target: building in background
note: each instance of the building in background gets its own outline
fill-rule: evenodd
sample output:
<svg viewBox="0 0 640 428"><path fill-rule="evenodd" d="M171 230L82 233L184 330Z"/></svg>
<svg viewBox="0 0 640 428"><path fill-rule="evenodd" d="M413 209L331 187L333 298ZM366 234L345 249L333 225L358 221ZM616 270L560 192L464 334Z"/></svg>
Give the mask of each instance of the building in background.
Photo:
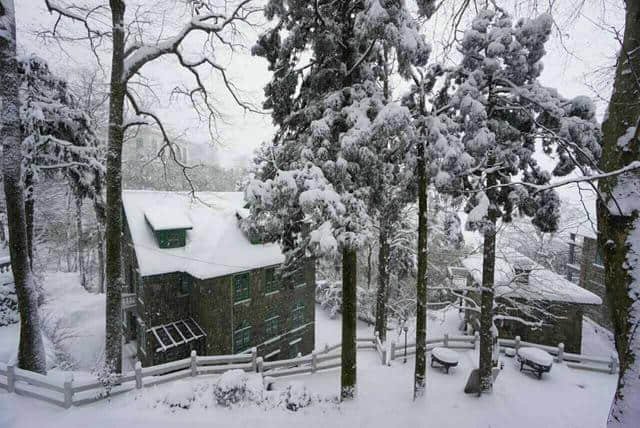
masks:
<svg viewBox="0 0 640 428"><path fill-rule="evenodd" d="M242 192L205 192L197 194L196 201L187 192L123 191L124 226L123 241L123 266L125 277L123 312L125 342L135 343L138 359L147 366L185 358L195 349L200 355L235 354L245 352L254 347L265 360L289 358L312 352L314 345L315 306L314 301L315 267L312 261L302 261L284 274L280 272L284 257L278 244L251 243L237 223L246 214Z"/></svg>
<svg viewBox="0 0 640 428"><path fill-rule="evenodd" d="M586 309L585 314L599 324L609 329L613 328L607 300L604 278L604 269L603 260L597 245L597 235L589 230L581 230L571 233L568 243L569 247L569 257L567 267L567 279L575 283L597 295L602 299L603 304L596 307L590 307Z"/></svg>

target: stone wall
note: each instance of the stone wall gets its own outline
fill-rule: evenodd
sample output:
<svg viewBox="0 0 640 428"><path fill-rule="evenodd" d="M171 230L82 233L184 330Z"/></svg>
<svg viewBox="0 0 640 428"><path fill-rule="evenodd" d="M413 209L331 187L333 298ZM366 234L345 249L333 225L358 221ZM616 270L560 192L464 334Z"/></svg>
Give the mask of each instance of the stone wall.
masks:
<svg viewBox="0 0 640 428"><path fill-rule="evenodd" d="M591 305L585 308L585 315L592 319L599 324L607 328L612 329L612 324L609 309L607 302L604 278L604 267L596 263L597 253L597 243L596 239L588 237L583 237L582 258L580 262L580 286L588 290L601 297L603 304L599 306Z"/></svg>

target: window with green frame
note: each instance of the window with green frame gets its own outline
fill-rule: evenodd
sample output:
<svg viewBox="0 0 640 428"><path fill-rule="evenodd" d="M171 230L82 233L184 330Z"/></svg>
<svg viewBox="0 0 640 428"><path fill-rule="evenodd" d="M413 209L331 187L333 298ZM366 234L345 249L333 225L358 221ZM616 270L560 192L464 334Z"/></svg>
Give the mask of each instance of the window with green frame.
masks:
<svg viewBox="0 0 640 428"><path fill-rule="evenodd" d="M280 317L275 312L271 312L265 320L265 338L271 338L279 335L280 331L279 329L280 325Z"/></svg>
<svg viewBox="0 0 640 428"><path fill-rule="evenodd" d="M265 271L265 293L269 293L277 291L280 289L280 283L279 278L276 272L276 268L266 268Z"/></svg>
<svg viewBox="0 0 640 428"><path fill-rule="evenodd" d="M252 328L249 324L244 321L234 333L234 344L233 348L235 353L240 353L251 347L251 332Z"/></svg>
<svg viewBox="0 0 640 428"><path fill-rule="evenodd" d="M305 309L304 303L301 303L301 302L296 305L292 311L291 316L291 328L295 328L299 327L304 324L304 307Z"/></svg>
<svg viewBox="0 0 640 428"><path fill-rule="evenodd" d="M250 299L249 286L249 273L243 273L235 275L233 280L234 284L234 302L237 302Z"/></svg>

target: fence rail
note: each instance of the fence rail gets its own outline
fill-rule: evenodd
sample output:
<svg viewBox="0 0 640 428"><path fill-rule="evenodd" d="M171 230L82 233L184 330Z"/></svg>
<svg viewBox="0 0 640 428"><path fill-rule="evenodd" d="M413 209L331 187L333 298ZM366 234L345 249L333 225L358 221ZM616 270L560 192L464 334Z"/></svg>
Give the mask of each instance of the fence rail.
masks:
<svg viewBox="0 0 640 428"><path fill-rule="evenodd" d="M257 355L256 347L247 354L208 356L198 356L194 350L189 358L144 368L137 362L133 371L125 372L108 386L98 380L75 382L70 374L62 381L40 374L20 369L11 365L0 363L0 387L10 392L34 398L67 408L92 402L132 390L173 381L179 379L201 375L220 374L233 369L238 369L250 372L257 372L269 377L283 377L339 368L341 364L340 344L335 344L307 355L285 360L265 361ZM500 350L504 353L507 348L519 349L525 345L545 350L554 356L557 362L566 362L568 367L614 374L618 368L618 361L614 356L608 357L565 353L562 342L556 347L526 342L517 337L513 339L499 339ZM379 356L382 365L389 365L396 359L405 355L413 355L417 352L415 342L407 343L406 348L390 341L388 349L376 333L374 337L356 338L356 349L361 350L375 350ZM460 335L456 336L446 334L442 337L428 339L425 344L427 352L438 346L456 349L476 349L479 345L479 334L471 336Z"/></svg>

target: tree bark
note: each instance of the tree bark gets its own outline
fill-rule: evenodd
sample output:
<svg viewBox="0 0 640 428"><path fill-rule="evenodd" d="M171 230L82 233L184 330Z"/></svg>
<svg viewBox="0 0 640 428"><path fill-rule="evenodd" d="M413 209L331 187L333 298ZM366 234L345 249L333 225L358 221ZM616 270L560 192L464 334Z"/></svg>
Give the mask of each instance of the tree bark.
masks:
<svg viewBox="0 0 640 428"><path fill-rule="evenodd" d="M76 226L77 244L77 248L78 270L82 287L87 291L87 279L86 275L84 255L83 242L84 234L83 236L82 215L82 199L78 196L76 196L75 204L76 206Z"/></svg>
<svg viewBox="0 0 640 428"><path fill-rule="evenodd" d="M388 239L388 225L382 218L380 223L379 242L378 265L378 287L376 297L376 308L375 331L377 331L382 342L386 341L387 323L387 305L389 293L389 263L390 245Z"/></svg>
<svg viewBox="0 0 640 428"><path fill-rule="evenodd" d="M426 327L427 283L427 268L428 258L427 249L428 227L427 221L428 209L428 197L427 193L428 181L426 173L425 142L421 141L418 144L418 248L416 294L416 352L414 382L414 400L423 396L426 388Z"/></svg>
<svg viewBox="0 0 640 428"><path fill-rule="evenodd" d="M481 294L480 332L479 363L480 391L491 391L493 381L492 374L493 326L494 281L495 259L495 243L496 239L495 224L495 220L493 220L493 227L485 231L484 235L483 252L483 274Z"/></svg>
<svg viewBox="0 0 640 428"><path fill-rule="evenodd" d="M27 250L28 252L30 269L33 271L33 260L34 254L33 250L34 222L34 213L35 207L33 175L30 171L25 174L25 211L27 242Z"/></svg>
<svg viewBox="0 0 640 428"><path fill-rule="evenodd" d="M357 253L355 249L345 247L342 251L342 295L343 299L342 308L342 337L341 360L341 400L348 400L355 398L356 388L356 339L357 317L357 298L356 294L357 286Z"/></svg>
<svg viewBox="0 0 640 428"><path fill-rule="evenodd" d="M9 237L9 249L20 316L20 339L18 353L18 363L20 368L41 373L46 373L46 358L41 334L35 285L30 266L27 237L24 190L21 172L22 151L21 146L19 86L19 79L17 73L15 13L13 0L0 0L0 139L3 149L3 173Z"/></svg>
<svg viewBox="0 0 640 428"><path fill-rule="evenodd" d="M106 206L106 345L105 364L110 371L120 373L122 364L121 344L122 340L122 328L121 297L123 282L121 264L121 235L122 227L121 204L122 179L121 172L123 137L124 133L123 120L124 100L126 89L126 83L124 79L124 52L125 44L124 23L125 3L121 0L109 0L112 14L113 36L113 44L110 89L108 141L106 182L107 201Z"/></svg>
<svg viewBox="0 0 640 428"><path fill-rule="evenodd" d="M636 171L613 178L598 181L599 189L605 196L608 208L603 201L598 201L598 244L604 259L606 289L614 330L615 343L620 362L619 379L608 422L608 427L636 427L640 418L640 333L640 275L638 266L640 262L640 245L637 241L640 228L640 216L637 210L625 210L621 213L611 197L613 192L618 195L618 204L624 198L616 187L622 184L631 193L627 198L637 197L640 187L640 174ZM627 0L625 28L622 47L617 62L613 91L608 110L608 117L603 124L603 150L599 166L604 171L612 171L640 158L640 101L640 0ZM623 148L619 144L620 137L635 131L635 135Z"/></svg>

